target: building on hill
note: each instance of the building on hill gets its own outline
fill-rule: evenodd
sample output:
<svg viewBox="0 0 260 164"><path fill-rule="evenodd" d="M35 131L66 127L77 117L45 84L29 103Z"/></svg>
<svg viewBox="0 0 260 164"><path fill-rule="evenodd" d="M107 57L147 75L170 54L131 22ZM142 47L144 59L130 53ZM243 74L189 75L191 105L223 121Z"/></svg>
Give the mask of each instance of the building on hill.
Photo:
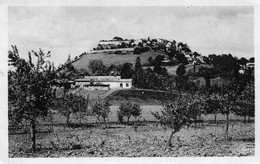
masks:
<svg viewBox="0 0 260 164"><path fill-rule="evenodd" d="M131 89L132 85L132 79L121 79L121 76L85 76L84 78L75 80L75 85L87 90L102 90L119 89Z"/></svg>
<svg viewBox="0 0 260 164"><path fill-rule="evenodd" d="M111 49L111 47L114 47L119 48L116 46L124 44L129 44L134 41L126 39L124 39L120 37L116 37L118 36L115 37L111 40L101 40L98 42L98 46L99 45L104 48L108 48Z"/></svg>

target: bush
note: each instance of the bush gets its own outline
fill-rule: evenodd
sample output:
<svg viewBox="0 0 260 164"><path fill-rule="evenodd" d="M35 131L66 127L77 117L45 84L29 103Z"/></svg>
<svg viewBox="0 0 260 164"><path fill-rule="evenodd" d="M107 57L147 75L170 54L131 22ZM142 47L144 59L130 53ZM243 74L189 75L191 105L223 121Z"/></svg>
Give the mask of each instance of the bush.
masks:
<svg viewBox="0 0 260 164"><path fill-rule="evenodd" d="M134 47L134 52L132 53L136 54L139 54L144 53L150 50L150 47L136 47L135 49Z"/></svg>

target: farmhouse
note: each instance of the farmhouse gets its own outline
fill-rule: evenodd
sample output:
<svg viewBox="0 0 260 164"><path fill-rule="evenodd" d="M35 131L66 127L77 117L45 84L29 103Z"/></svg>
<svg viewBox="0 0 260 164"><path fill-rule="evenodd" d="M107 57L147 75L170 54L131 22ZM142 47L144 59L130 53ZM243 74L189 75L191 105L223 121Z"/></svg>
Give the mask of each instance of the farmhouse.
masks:
<svg viewBox="0 0 260 164"><path fill-rule="evenodd" d="M102 90L119 89L130 89L132 86L132 79L121 79L121 76L85 76L84 78L75 80L75 85L87 90Z"/></svg>

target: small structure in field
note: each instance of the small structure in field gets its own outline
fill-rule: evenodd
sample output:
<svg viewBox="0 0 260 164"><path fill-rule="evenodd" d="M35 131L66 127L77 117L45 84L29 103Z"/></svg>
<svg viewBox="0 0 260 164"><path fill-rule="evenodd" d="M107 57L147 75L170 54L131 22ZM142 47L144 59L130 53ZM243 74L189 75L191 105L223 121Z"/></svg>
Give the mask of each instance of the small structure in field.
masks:
<svg viewBox="0 0 260 164"><path fill-rule="evenodd" d="M102 90L119 89L131 89L132 85L132 79L121 79L121 76L85 76L84 78L75 80L75 85L87 90Z"/></svg>

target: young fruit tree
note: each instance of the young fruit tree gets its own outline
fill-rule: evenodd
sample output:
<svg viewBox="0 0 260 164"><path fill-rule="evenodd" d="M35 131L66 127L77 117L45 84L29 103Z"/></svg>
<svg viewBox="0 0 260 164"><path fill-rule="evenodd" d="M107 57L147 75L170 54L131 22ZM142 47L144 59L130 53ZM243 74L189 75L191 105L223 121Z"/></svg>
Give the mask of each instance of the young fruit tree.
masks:
<svg viewBox="0 0 260 164"><path fill-rule="evenodd" d="M224 96L219 96L219 100L218 100L220 103L221 104L220 113L226 116L226 126L225 135L226 139L229 139L228 130L229 132L229 124L230 122L229 118L230 114L238 109L237 96L238 98L237 92L233 90L227 90L225 94L222 95Z"/></svg>
<svg viewBox="0 0 260 164"><path fill-rule="evenodd" d="M71 104L72 106L73 102L73 95L71 94L67 95L69 94L64 94L62 97L58 98L55 99L54 104L55 109L57 109L59 113L60 114L65 117L66 117L66 125L69 126L70 124L70 117L73 112Z"/></svg>
<svg viewBox="0 0 260 164"><path fill-rule="evenodd" d="M110 105L108 101L103 99L98 98L98 100L91 105L91 114L96 117L99 123L102 124L102 123L105 124L106 129L108 127L107 124L107 119L110 112Z"/></svg>
<svg viewBox="0 0 260 164"><path fill-rule="evenodd" d="M221 97L220 97L221 95L217 93L213 93L209 95L205 100L205 104L204 108L205 110L205 114L214 114L214 122L217 123L217 116L220 112L221 108Z"/></svg>
<svg viewBox="0 0 260 164"><path fill-rule="evenodd" d="M172 129L171 135L170 136L168 140L168 144L166 144L170 147L172 147L172 143L171 142L174 134L181 130L183 127L188 126L194 121L193 116L193 111L190 110L193 108L189 108L188 102L190 102L189 97L185 97L180 95L173 100L167 100L163 102L163 108L161 112L152 112L153 116L158 120L159 120L161 124L166 126Z"/></svg>
<svg viewBox="0 0 260 164"><path fill-rule="evenodd" d="M85 116L90 115L90 111L88 110L90 101L89 98L89 94L86 98L82 96L77 96L76 100L74 104L75 111L77 115L77 118L79 122L79 126L81 126L82 122L82 120Z"/></svg>
<svg viewBox="0 0 260 164"><path fill-rule="evenodd" d="M136 104L132 104L131 102L124 102L122 103L121 103L119 107L119 111L117 111L118 118L120 123L123 123L123 118L126 117L127 117L127 124L129 124L131 116L134 116L136 118L141 115L142 108L141 110L140 105Z"/></svg>
<svg viewBox="0 0 260 164"><path fill-rule="evenodd" d="M36 148L36 124L37 118L41 117L45 117L48 115L49 107L51 106L52 100L54 95L50 85L52 74L55 74L55 72L51 66L51 64L46 60L50 55L49 51L46 55L40 48L39 52L34 52L36 51L29 52L29 62L21 58L20 57L16 46L12 46L12 50L8 51L9 65L12 69L8 72L8 83L9 81L8 89L9 119L10 122L14 121L18 124L24 120L28 120L30 124L30 130L32 146L32 151L35 152ZM32 60L32 54L37 60L34 64Z"/></svg>
<svg viewBox="0 0 260 164"><path fill-rule="evenodd" d="M251 84L247 84L245 88L239 96L237 100L238 106L239 108L236 110L235 111L236 114L240 116L244 116L244 121L246 124L247 120L246 118L247 116L249 121L250 119L250 117L254 117L255 115L255 92L254 83L249 83Z"/></svg>

